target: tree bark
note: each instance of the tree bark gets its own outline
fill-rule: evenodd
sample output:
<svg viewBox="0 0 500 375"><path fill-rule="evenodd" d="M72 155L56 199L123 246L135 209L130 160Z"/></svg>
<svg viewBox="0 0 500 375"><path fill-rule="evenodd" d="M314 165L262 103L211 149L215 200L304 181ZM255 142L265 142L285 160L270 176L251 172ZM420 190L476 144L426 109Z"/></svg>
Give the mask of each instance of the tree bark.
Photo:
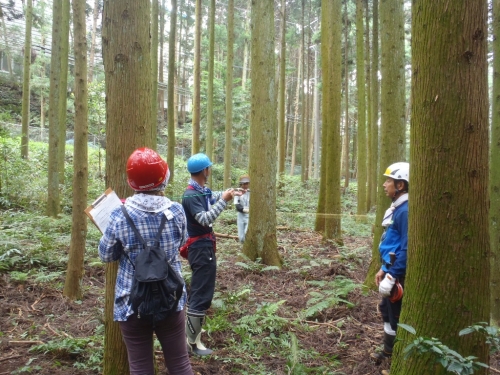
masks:
<svg viewBox="0 0 500 375"><path fill-rule="evenodd" d="M301 181L304 182L307 180L308 168L307 158L308 134L308 111L309 89L309 43L306 43L306 35L305 29L309 27L310 20L308 19L307 27L305 23L305 0L302 0L302 25L301 36L302 40L301 42L303 47L301 53L303 54L302 59L302 68L304 85L301 90L301 101L302 105L301 110L301 129L300 131L301 157L300 161L301 165Z"/></svg>
<svg viewBox="0 0 500 375"><path fill-rule="evenodd" d="M119 197L126 197L132 192L127 183L126 174L126 164L129 156L136 148L146 146L150 148L153 142L151 129L151 102L152 98L150 21L151 17L150 0L104 0L103 54L106 77L106 106L107 112L106 131L107 137L106 160L106 186L112 187ZM117 262L106 265L105 343L104 354L104 375L128 374L128 366L125 347L122 341L118 324L113 319L114 286L116 282Z"/></svg>
<svg viewBox="0 0 500 375"><path fill-rule="evenodd" d="M323 138L322 149L324 149L321 166L321 177L325 181L321 181L317 217L317 221L324 221L324 223L315 226L322 229L324 239L335 239L341 243L341 221L340 180L341 141L340 134L341 104L341 70L334 67L341 67L341 41L342 35L341 8L342 0L333 0L322 3L321 14L321 46L323 81L322 88L323 92L322 99L322 108ZM324 211L319 209L324 200Z"/></svg>
<svg viewBox="0 0 500 375"><path fill-rule="evenodd" d="M348 36L349 32L348 23L348 15L347 2L345 2L344 13L345 20L344 23L345 31L344 35L345 47L344 63L345 75L345 109L343 149L344 150L343 157L344 181L344 189L349 188L350 174L349 152L350 146L349 112L349 41Z"/></svg>
<svg viewBox="0 0 500 375"><path fill-rule="evenodd" d="M87 224L87 219L84 211L87 205L88 173L88 136L87 132L88 126L87 81L87 41L86 37L85 0L73 0L72 4L73 12L75 71L75 99L74 103L75 111L74 142L74 163L72 209L72 222L71 239L65 284L63 294L71 300L81 299L83 295L82 286L84 271L84 257L86 244Z"/></svg>
<svg viewBox="0 0 500 375"><path fill-rule="evenodd" d="M157 100L158 96L158 45L159 39L158 30L159 24L158 20L159 14L159 0L152 0L151 5L151 69L152 87L151 114L151 118L152 124L151 129L153 142L152 147L156 150L157 143L158 111L158 104Z"/></svg>
<svg viewBox="0 0 500 375"><path fill-rule="evenodd" d="M277 130L275 80L274 40L274 3L267 1L253 1L252 5L251 20L252 40L251 73L251 121L250 144L250 162L249 169L252 182L252 199L250 203L250 215L248 231L243 247L243 253L253 260L260 256L263 264L281 266L282 261L277 248L276 225L276 185L277 157L276 152Z"/></svg>
<svg viewBox="0 0 500 375"><path fill-rule="evenodd" d="M215 0L210 0L209 30L209 43L208 80L207 84L208 88L207 109L207 123L206 146L206 151L211 161L214 160L214 141L213 134L214 120L213 115L214 83L214 69L215 47L215 11L216 5ZM212 186L212 173L209 176L209 186Z"/></svg>
<svg viewBox="0 0 500 375"><path fill-rule="evenodd" d="M297 79L295 100L294 119L293 131L292 140L292 149L291 160L290 175L293 176L295 167L296 159L296 148L298 135L297 130L299 119L300 100L301 96L302 86L302 67L303 47L302 42L298 53L298 66Z"/></svg>
<svg viewBox="0 0 500 375"><path fill-rule="evenodd" d="M201 24L202 20L201 13L201 0L196 0L195 19L194 42L194 49L193 88L192 118L192 155L200 152L200 99L201 71L200 73L201 65Z"/></svg>
<svg viewBox="0 0 500 375"><path fill-rule="evenodd" d="M56 217L59 212L60 199L59 192L59 152L60 142L64 140L59 140L59 109L61 58L60 42L62 10L62 0L53 0L52 44L51 51L49 109L49 146L48 169L48 188L47 207L46 212L47 216Z"/></svg>
<svg viewBox="0 0 500 375"><path fill-rule="evenodd" d="M166 11L165 6L165 0L162 0L160 12L159 37L159 56L158 81L164 84L164 46L165 40L164 36L165 24L165 15ZM158 117L162 120L158 123L163 124L165 117L164 99L165 95L165 91L163 88L158 90L156 101L157 101ZM176 37L175 37L173 42L174 46L174 58L175 56ZM174 24L174 28L176 31L176 24ZM174 78L175 76L175 67L174 69ZM159 131L157 137L160 137ZM170 48L170 42L169 45Z"/></svg>
<svg viewBox="0 0 500 375"><path fill-rule="evenodd" d="M231 176L232 154L233 103L233 74L234 52L234 0L228 0L227 13L227 49L226 84L226 89L225 102L226 106L225 129L224 161L224 180L223 187L227 188L231 187Z"/></svg>
<svg viewBox="0 0 500 375"><path fill-rule="evenodd" d="M455 2L451 8L447 2L424 1L414 11L412 21L412 115L410 160L412 161L410 180L408 264L401 321L414 327L418 336L435 337L446 345L464 356L475 356L479 362L489 364L489 348L482 334L457 335L460 330L478 322L486 322L490 319L489 265L490 259L488 169L488 125L487 2L480 0L471 0L466 2ZM427 354L403 359L404 342L415 339L407 331L398 330L391 375L442 375L450 373ZM481 375L489 373L487 369L482 368L473 373Z"/></svg>
<svg viewBox="0 0 500 375"><path fill-rule="evenodd" d="M69 48L70 20L70 0L62 0L62 11L60 42L61 51L60 52L61 63L60 74L61 75L59 89L59 141L60 139L58 151L59 184L64 183L65 179L65 162L66 130L68 87L68 68Z"/></svg>
<svg viewBox="0 0 500 375"><path fill-rule="evenodd" d="M26 18L24 51L23 66L23 81L22 104L22 124L21 147L21 157L27 159L29 150L29 130L30 108L30 84L31 52L31 35L33 16L33 5L32 0L27 0L26 4L25 13Z"/></svg>
<svg viewBox="0 0 500 375"><path fill-rule="evenodd" d="M167 104L167 114L168 118L167 122L168 134L168 138L167 161L171 175L170 177L171 181L174 181L175 171L175 147L176 143L175 130L176 129L175 116L176 107L174 98L175 94L175 84L174 80L175 74L175 45L176 35L177 13L177 0L171 0L170 22L169 41L169 52L168 75L168 80L167 87L168 91Z"/></svg>
<svg viewBox="0 0 500 375"><path fill-rule="evenodd" d="M12 61L10 49L9 44L9 39L8 32L6 26L4 17L3 8L1 8L5 5L0 4L0 16L2 23L2 27L4 35L5 51L7 55L7 68L9 72L9 76L11 81L15 80L14 79L12 68Z"/></svg>
<svg viewBox="0 0 500 375"><path fill-rule="evenodd" d="M281 177L285 172L285 160L286 156L285 151L286 147L285 126L285 107L286 77L285 73L286 65L286 0L281 0L281 6L280 41L280 57L279 78L278 117L278 172Z"/></svg>
<svg viewBox="0 0 500 375"><path fill-rule="evenodd" d="M357 140L357 171L356 175L357 181L357 215L364 215L368 212L367 201L367 156L366 147L367 143L366 130L366 109L365 88L366 82L365 77L364 54L365 56L364 45L364 25L363 18L364 0L356 0L356 77L358 105Z"/></svg>
<svg viewBox="0 0 500 375"><path fill-rule="evenodd" d="M245 25L245 35L243 55L242 79L242 82L241 80L243 90L246 90L247 75L248 57L250 53L249 48L249 46L250 22L251 4L251 0L248 0L248 4L246 20Z"/></svg>
<svg viewBox="0 0 500 375"><path fill-rule="evenodd" d="M364 0L365 20L366 27L365 30L365 51L366 95L366 135L367 133L366 144L367 169L366 178L367 182L366 199L366 208L368 213L372 207L374 199L372 187L376 184L376 180L373 180L373 175L372 170L376 169L377 160L371 157L373 152L372 147L373 147L372 140L373 135L372 116L371 85L370 49L370 35L369 4L369 0Z"/></svg>
<svg viewBox="0 0 500 375"><path fill-rule="evenodd" d="M491 278L490 282L491 298L491 324L499 327L500 321L500 274L498 271L500 268L500 46L498 42L492 43L493 49L493 82L492 113L490 163L490 228L491 250ZM500 0L493 0L493 40L497 41L500 37Z"/></svg>
<svg viewBox="0 0 500 375"><path fill-rule="evenodd" d="M314 137L314 164L314 178L317 179L319 178L319 172L320 164L319 162L321 130L320 117L320 96L319 85L320 79L319 66L320 62L318 50L316 45L315 52L315 75L314 98Z"/></svg>
<svg viewBox="0 0 500 375"><path fill-rule="evenodd" d="M377 192L381 187L378 185L379 181L379 167L378 163L379 135L378 125L379 101L379 83L378 78L379 60L378 12L378 0L373 0L372 21L372 34L371 85L371 137L370 136L371 147L370 160L375 161L369 170L368 173L372 175L371 180L373 182L371 187L372 205L377 205Z"/></svg>
<svg viewBox="0 0 500 375"><path fill-rule="evenodd" d="M93 17L92 26L91 39L91 43L89 60L88 69L88 81L89 83L93 81L93 74L95 55L96 43L97 25L99 14L99 0L94 0ZM75 37L76 40L76 34Z"/></svg>

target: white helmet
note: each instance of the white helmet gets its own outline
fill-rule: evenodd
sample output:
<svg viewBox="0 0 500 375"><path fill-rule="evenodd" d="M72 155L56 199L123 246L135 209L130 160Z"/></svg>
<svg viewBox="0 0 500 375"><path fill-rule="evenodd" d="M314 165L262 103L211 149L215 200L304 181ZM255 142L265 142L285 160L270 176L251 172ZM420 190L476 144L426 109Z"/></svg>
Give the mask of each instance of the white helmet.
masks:
<svg viewBox="0 0 500 375"><path fill-rule="evenodd" d="M388 167L383 175L392 178L396 180L403 180L409 183L409 163L405 162L398 162L393 164Z"/></svg>

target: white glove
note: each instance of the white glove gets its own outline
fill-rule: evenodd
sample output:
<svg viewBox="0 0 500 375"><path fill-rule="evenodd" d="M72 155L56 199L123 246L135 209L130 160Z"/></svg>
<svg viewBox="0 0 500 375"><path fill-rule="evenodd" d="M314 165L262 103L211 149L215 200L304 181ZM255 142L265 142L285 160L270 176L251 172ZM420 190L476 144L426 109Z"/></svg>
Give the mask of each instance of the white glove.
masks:
<svg viewBox="0 0 500 375"><path fill-rule="evenodd" d="M249 213L249 207L244 207L243 209L243 213Z"/></svg>
<svg viewBox="0 0 500 375"><path fill-rule="evenodd" d="M383 297L387 297L390 296L391 292L396 280L389 274L387 272L384 279L380 282L379 287L379 292Z"/></svg>

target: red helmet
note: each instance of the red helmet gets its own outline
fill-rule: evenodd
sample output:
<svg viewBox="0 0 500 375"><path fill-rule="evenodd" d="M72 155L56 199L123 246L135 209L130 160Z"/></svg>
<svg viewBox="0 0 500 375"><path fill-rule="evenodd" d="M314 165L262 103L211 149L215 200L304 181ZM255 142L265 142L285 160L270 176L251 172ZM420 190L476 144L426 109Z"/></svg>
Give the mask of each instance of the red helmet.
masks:
<svg viewBox="0 0 500 375"><path fill-rule="evenodd" d="M127 182L132 189L136 191L146 191L151 190L160 185L165 179L168 173L168 164L162 159L158 153L151 149L144 147L135 150L130 156L127 163Z"/></svg>
<svg viewBox="0 0 500 375"><path fill-rule="evenodd" d="M397 280L391 291L391 293L389 297L389 300L393 303L394 303L400 300L403 296L403 287Z"/></svg>

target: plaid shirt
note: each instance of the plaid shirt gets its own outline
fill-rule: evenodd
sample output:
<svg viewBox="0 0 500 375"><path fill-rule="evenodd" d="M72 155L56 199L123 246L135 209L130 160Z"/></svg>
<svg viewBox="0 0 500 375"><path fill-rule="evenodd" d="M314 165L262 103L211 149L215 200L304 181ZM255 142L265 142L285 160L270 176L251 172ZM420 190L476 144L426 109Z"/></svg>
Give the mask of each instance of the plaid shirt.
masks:
<svg viewBox="0 0 500 375"><path fill-rule="evenodd" d="M114 321L126 321L128 317L134 313L129 300L134 274L134 269L125 252L133 263L143 247L128 224L120 208L111 212L109 224L99 243L99 256L103 262L119 261L118 273L115 288ZM187 237L186 224L186 219L182 205L173 201L169 209L173 215L173 219L167 220L160 242L161 247L165 249L171 265L181 277L181 264L178 251L179 247L185 243ZM139 210L125 203L128 213L141 235L148 244L152 244L159 228L163 211L156 213ZM186 291L185 287L176 311L181 311L184 307L186 300Z"/></svg>

